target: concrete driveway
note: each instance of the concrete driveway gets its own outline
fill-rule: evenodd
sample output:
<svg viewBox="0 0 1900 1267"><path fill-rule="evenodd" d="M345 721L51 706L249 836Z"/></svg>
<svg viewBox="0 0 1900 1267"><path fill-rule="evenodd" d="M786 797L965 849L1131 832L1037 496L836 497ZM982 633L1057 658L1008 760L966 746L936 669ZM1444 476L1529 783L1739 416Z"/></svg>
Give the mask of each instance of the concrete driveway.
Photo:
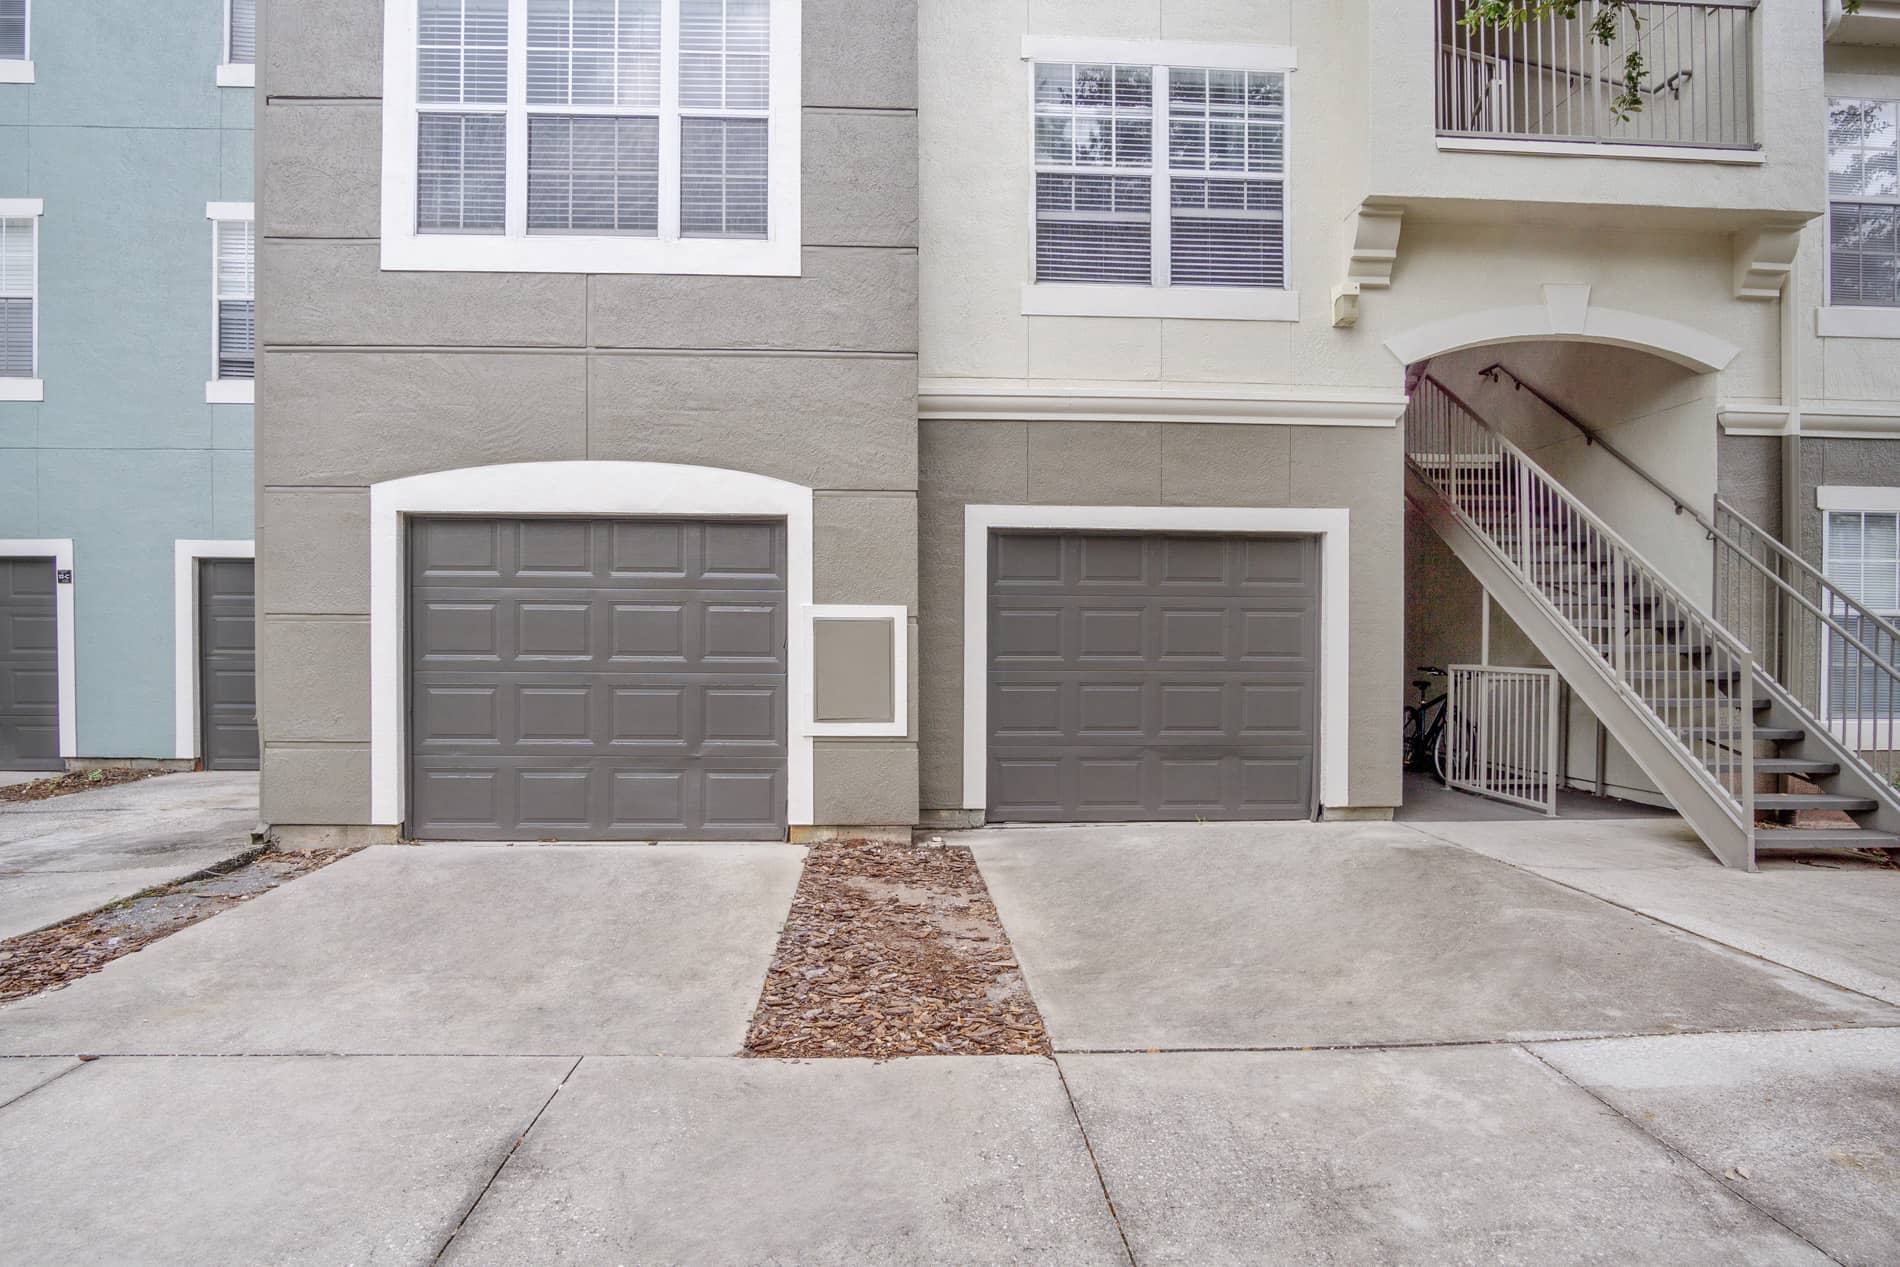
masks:
<svg viewBox="0 0 1900 1267"><path fill-rule="evenodd" d="M57 993L0 1009L0 1189L9 1192L8 1263L801 1264L1891 1263L1900 1257L1900 1008L1875 994L1767 959L1458 844L1463 825L1430 824L1433 833L1351 826L1050 830L969 835L1059 1048L1056 1057L789 1062L736 1059L803 856L790 846L394 847L368 850L167 939ZM1900 871L1851 870L1809 890L1810 868L1782 899L1728 917L1782 947L1801 905L1836 938L1894 936L1871 912L1898 909ZM1668 821L1656 826L1596 824L1623 848L1617 874L1671 856ZM1685 869L1672 902L1686 911L1699 882Z"/></svg>
<svg viewBox="0 0 1900 1267"><path fill-rule="evenodd" d="M39 801L0 805L0 940L40 929L164 883L173 882L246 852L258 818L258 774L228 772L177 774Z"/></svg>

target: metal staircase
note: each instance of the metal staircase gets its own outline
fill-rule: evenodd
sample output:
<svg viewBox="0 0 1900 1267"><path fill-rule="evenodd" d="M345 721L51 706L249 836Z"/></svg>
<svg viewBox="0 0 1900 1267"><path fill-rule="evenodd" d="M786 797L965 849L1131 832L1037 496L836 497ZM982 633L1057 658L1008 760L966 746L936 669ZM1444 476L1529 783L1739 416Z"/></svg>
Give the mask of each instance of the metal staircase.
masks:
<svg viewBox="0 0 1900 1267"><path fill-rule="evenodd" d="M1655 571L1633 547L1438 380L1423 376L1406 413L1407 498L1726 866L1754 871L1757 848L1854 849L1900 846L1900 794L1808 707L1785 679L1786 638L1769 666L1760 664L1748 643ZM1747 551L1733 543L1731 563L1760 582L1752 588L1731 583L1771 627L1785 629L1772 613L1788 599L1772 580L1747 564ZM1800 811L1833 810L1851 815L1858 830L1759 828L1757 814L1791 815ZM1824 673L1827 655L1793 656Z"/></svg>

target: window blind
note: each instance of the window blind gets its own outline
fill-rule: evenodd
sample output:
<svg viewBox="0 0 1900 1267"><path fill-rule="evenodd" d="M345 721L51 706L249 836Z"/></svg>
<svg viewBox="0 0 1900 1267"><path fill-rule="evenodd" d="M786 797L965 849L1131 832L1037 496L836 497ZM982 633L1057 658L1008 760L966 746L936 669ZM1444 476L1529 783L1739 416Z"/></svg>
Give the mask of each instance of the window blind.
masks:
<svg viewBox="0 0 1900 1267"><path fill-rule="evenodd" d="M418 0L418 101L427 104L505 104L507 97L507 60L508 0Z"/></svg>
<svg viewBox="0 0 1900 1267"><path fill-rule="evenodd" d="M1900 516L1890 513L1828 512L1826 525L1825 570L1829 580L1875 615L1890 618L1900 614ZM1887 717L1893 713L1892 678L1867 666L1866 657L1843 640L1829 636L1829 716L1846 719ZM1851 611L1834 613L1867 647L1880 648L1878 631L1862 627L1863 619Z"/></svg>
<svg viewBox="0 0 1900 1267"><path fill-rule="evenodd" d="M682 110L765 111L768 107L769 0L680 0L680 103Z"/></svg>
<svg viewBox="0 0 1900 1267"><path fill-rule="evenodd" d="M1836 99L1830 102L1828 171L1829 205L1829 303L1859 306L1900 306L1900 101L1871 99Z"/></svg>
<svg viewBox="0 0 1900 1267"><path fill-rule="evenodd" d="M227 50L227 62L231 64L251 64L255 63L256 35L255 0L229 0L229 42Z"/></svg>
<svg viewBox="0 0 1900 1267"><path fill-rule="evenodd" d="M1266 288L1285 286L1285 77L1277 73L1122 65L1046 63L1035 66L1036 274L1037 282ZM1165 148L1165 160L1156 155L1157 136Z"/></svg>
<svg viewBox="0 0 1900 1267"><path fill-rule="evenodd" d="M0 378L33 378L36 372L35 345L35 309L37 297L37 219L33 217L0 218Z"/></svg>
<svg viewBox="0 0 1900 1267"><path fill-rule="evenodd" d="M418 229L423 232L502 233L505 220L505 177L506 173L505 116L498 113L470 114L429 112L420 117L418 168Z"/></svg>
<svg viewBox="0 0 1900 1267"><path fill-rule="evenodd" d="M765 120L690 117L682 118L681 175L681 234L699 237L765 237L767 230L768 125Z"/></svg>
<svg viewBox="0 0 1900 1267"><path fill-rule="evenodd" d="M27 54L27 0L0 0L0 60L24 60Z"/></svg>
<svg viewBox="0 0 1900 1267"><path fill-rule="evenodd" d="M223 220L214 222L214 283L216 310L217 379L252 379L255 374L255 232L252 221Z"/></svg>
<svg viewBox="0 0 1900 1267"><path fill-rule="evenodd" d="M656 233L658 226L658 120L650 117L536 115L529 116L528 224L531 232L580 233Z"/></svg>
<svg viewBox="0 0 1900 1267"><path fill-rule="evenodd" d="M531 105L619 107L656 111L660 105L661 29L659 0L529 0L527 34L527 102Z"/></svg>

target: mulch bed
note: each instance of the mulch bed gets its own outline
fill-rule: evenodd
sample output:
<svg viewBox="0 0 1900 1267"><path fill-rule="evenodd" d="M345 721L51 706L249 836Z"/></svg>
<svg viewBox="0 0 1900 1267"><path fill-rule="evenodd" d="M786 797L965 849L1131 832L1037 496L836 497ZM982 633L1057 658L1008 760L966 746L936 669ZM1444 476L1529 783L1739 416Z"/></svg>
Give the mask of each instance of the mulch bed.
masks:
<svg viewBox="0 0 1900 1267"><path fill-rule="evenodd" d="M116 767L66 773L0 788L0 804L36 801L145 780L171 773L164 769L142 769Z"/></svg>
<svg viewBox="0 0 1900 1267"><path fill-rule="evenodd" d="M816 1058L1049 1054L1049 1040L984 883L968 849L855 843L815 845L810 851L745 1047L745 1055L766 1058Z"/></svg>
<svg viewBox="0 0 1900 1267"><path fill-rule="evenodd" d="M58 989L152 943L357 851L353 848L292 853L261 852L203 878L158 887L112 905L40 931L0 941L0 1004Z"/></svg>

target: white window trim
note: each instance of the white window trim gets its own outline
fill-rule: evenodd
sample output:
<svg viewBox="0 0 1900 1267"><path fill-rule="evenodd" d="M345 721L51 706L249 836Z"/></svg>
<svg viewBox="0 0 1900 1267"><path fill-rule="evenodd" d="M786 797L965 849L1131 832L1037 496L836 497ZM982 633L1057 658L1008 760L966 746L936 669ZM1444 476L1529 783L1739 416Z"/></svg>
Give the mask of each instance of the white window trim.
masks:
<svg viewBox="0 0 1900 1267"><path fill-rule="evenodd" d="M25 35L23 43L23 57L19 59L0 59L0 84L30 84L35 82L35 67L32 58L33 0L25 0Z"/></svg>
<svg viewBox="0 0 1900 1267"><path fill-rule="evenodd" d="M247 221L255 224L255 205L249 202L211 202L206 205L206 218L213 226L211 261L211 363L215 376L219 359L216 224L221 221ZM255 380L213 378L206 383L206 403L213 405L253 405L255 398Z"/></svg>
<svg viewBox="0 0 1900 1267"><path fill-rule="evenodd" d="M76 729L75 586L74 581L58 582L57 572L74 573L74 544L72 539L0 539L0 557L51 558L56 570L56 622L59 755L64 760L78 756Z"/></svg>
<svg viewBox="0 0 1900 1267"><path fill-rule="evenodd" d="M970 504L964 510L963 808L987 812L990 538L996 530L1029 529L1283 534L1319 537L1321 559L1319 749L1319 790L1322 809L1351 806L1349 777L1351 684L1349 648L1351 633L1350 510L1342 508L1202 508L987 505Z"/></svg>
<svg viewBox="0 0 1900 1267"><path fill-rule="evenodd" d="M526 167L526 111L515 91L508 109L509 224L519 230L499 235L417 233L417 0L387 0L385 24L381 251L381 267L393 271L462 271L799 276L801 271L802 53L802 0L770 0L768 163L768 235L764 240L526 234L524 205L517 207L516 189L526 187L513 173ZM678 0L662 0L663 76L676 83ZM525 19L511 14L509 83L520 86L525 80ZM677 199L677 181L668 181L665 167L678 145L669 145L662 126L662 225L666 225L668 191Z"/></svg>
<svg viewBox="0 0 1900 1267"><path fill-rule="evenodd" d="M809 735L821 737L906 737L909 732L908 704L909 686L908 650L909 636L909 609L902 605L867 605L823 604L806 608L806 623L815 628L818 623L828 621L881 621L889 623L892 638L893 718L886 722L829 722L809 721L806 728ZM815 692L811 713L815 714Z"/></svg>
<svg viewBox="0 0 1900 1267"><path fill-rule="evenodd" d="M1832 552L1828 518L1831 514L1900 514L1900 488L1871 486L1819 486L1816 491L1817 506L1823 513L1821 574L1833 584L1831 577ZM1900 727L1887 718L1830 718L1825 722L1835 739L1860 751L1900 751ZM1824 707L1830 696L1831 654L1825 650L1821 657L1821 698ZM1888 616L1875 610L1874 615Z"/></svg>
<svg viewBox="0 0 1900 1267"><path fill-rule="evenodd" d="M815 701L810 611L813 605L813 493L810 488L761 475L727 469L645 462L566 461L502 465L432 473L377 483L370 488L371 789L370 824L396 827L406 819L407 711L405 527L410 516L452 514L515 516L722 516L783 518L787 528L788 678L787 812L791 827L814 824L812 709Z"/></svg>
<svg viewBox="0 0 1900 1267"><path fill-rule="evenodd" d="M44 224L36 222L34 234L33 357L34 373L28 377L0 377L0 402L39 402L44 400L44 384L39 373L40 337L39 321L42 284L40 264L41 230ZM43 199L16 198L0 200L0 218L32 218L43 223L44 205Z"/></svg>
<svg viewBox="0 0 1900 1267"><path fill-rule="evenodd" d="M1036 282L1036 196L1033 176L1028 197L1029 237L1028 281L1021 288L1021 316L1117 317L1296 322L1300 319L1300 293L1292 286L1294 217L1292 196L1294 71L1298 70L1297 51L1289 46L1024 36L1021 55L1028 75L1028 103L1033 133L1036 64L1096 62L1153 66L1156 100L1162 100L1165 68L1239 70L1285 74L1286 106L1281 180L1283 192L1282 229L1284 284L1281 288L1173 286L1153 283L1139 286ZM1156 251L1166 248L1168 228L1161 211L1169 181L1163 111L1157 106L1154 129L1152 177L1156 210Z"/></svg>
<svg viewBox="0 0 1900 1267"><path fill-rule="evenodd" d="M255 543L249 540L179 540L175 541L174 576L174 693L175 759L195 761L200 758L200 632L197 619L199 562L206 559L255 559Z"/></svg>
<svg viewBox="0 0 1900 1267"><path fill-rule="evenodd" d="M1829 306L1817 308L1817 333L1820 338L1865 339L1900 339L1900 307Z"/></svg>
<svg viewBox="0 0 1900 1267"><path fill-rule="evenodd" d="M220 60L216 73L216 84L221 87L242 87L247 88L255 86L255 63L240 64L229 61L231 46L233 0L224 0L224 18Z"/></svg>

